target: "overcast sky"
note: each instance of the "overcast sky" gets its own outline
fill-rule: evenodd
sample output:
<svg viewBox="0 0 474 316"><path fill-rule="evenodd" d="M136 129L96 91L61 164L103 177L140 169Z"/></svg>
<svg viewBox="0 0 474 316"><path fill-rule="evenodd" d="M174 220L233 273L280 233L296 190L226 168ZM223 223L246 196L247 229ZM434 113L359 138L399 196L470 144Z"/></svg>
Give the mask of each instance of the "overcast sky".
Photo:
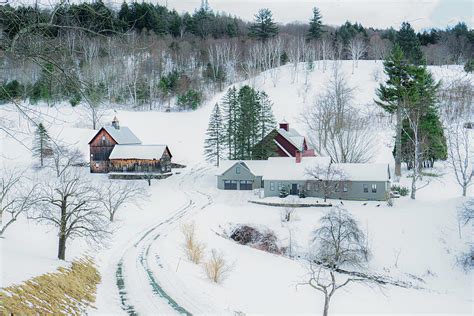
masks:
<svg viewBox="0 0 474 316"><path fill-rule="evenodd" d="M285 23L297 21L307 22L311 16L314 5L319 8L323 17L323 23L331 25L341 25L346 21L359 22L366 27L384 28L392 26L397 29L403 21L409 21L416 30L433 27L438 28L455 25L458 21L464 21L471 29L473 25L474 9L473 5L474 0L321 0L317 1L301 0L209 0L210 7L215 11L226 12L240 17L246 20L252 20L255 13L261 8L269 8L273 13L274 17L277 22ZM192 12L201 5L201 0L151 0L150 2L166 5L170 8L174 8L179 12L187 11ZM120 4L124 0L102 0L107 4ZM10 0L11 3L24 3L31 0ZM45 5L56 0L37 0Z"/></svg>

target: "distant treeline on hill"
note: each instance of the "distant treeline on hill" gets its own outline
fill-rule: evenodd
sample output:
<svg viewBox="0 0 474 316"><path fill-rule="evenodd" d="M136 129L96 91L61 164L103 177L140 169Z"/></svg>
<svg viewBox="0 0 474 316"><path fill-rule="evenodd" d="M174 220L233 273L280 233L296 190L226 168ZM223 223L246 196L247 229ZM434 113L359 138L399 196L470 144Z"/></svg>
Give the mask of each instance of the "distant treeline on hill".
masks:
<svg viewBox="0 0 474 316"><path fill-rule="evenodd" d="M74 105L83 102L98 104L102 102L120 103L149 108L178 106L182 109L196 109L209 91L222 90L225 85L287 63L309 62L331 59L353 59L356 66L359 59L384 59L395 42L401 46L409 62L433 64L467 64L471 70L474 51L474 32L461 22L453 27L442 30L432 29L417 34L408 23L403 23L399 31L392 28L383 30L365 27L358 23L347 22L340 26L323 25L324 19L317 8L308 13L308 23L277 24L269 9L260 9L251 23L224 13L216 13L205 4L191 13L181 14L164 6L143 2L123 3L118 11L108 7L101 0L90 3L72 4L62 3L49 9L27 6L0 6L0 103L16 98L50 102L68 100Z"/></svg>

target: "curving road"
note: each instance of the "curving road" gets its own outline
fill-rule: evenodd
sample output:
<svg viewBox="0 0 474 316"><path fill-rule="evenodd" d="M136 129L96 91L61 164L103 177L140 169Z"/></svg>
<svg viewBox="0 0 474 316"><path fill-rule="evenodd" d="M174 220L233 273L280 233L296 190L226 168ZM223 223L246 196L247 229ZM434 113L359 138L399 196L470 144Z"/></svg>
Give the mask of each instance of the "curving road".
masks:
<svg viewBox="0 0 474 316"><path fill-rule="evenodd" d="M183 194L183 203L167 218L151 226L136 237L132 244L123 250L123 254L116 266L115 276L122 309L130 315L184 314L192 315L187 309L180 305L178 301L170 296L160 284L160 280L153 272L151 264L160 267L159 256L150 252L152 245L162 236L175 227L182 218L192 212L201 210L212 204L212 197L206 193L196 190L197 181L210 167L196 167L174 177L180 177L176 189ZM193 302L186 300L187 306L193 306ZM197 306L192 310L200 310Z"/></svg>

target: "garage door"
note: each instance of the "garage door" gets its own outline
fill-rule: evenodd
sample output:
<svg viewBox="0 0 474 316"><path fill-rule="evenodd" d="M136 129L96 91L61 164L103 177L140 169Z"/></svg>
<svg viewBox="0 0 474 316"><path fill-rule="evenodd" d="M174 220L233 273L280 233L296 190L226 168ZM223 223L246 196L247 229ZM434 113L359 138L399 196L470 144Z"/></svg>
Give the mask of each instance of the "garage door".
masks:
<svg viewBox="0 0 474 316"><path fill-rule="evenodd" d="M240 190L252 190L252 185L253 181L249 180L241 180L240 183Z"/></svg>
<svg viewBox="0 0 474 316"><path fill-rule="evenodd" d="M224 180L224 189L227 190L237 190L237 181L233 180Z"/></svg>

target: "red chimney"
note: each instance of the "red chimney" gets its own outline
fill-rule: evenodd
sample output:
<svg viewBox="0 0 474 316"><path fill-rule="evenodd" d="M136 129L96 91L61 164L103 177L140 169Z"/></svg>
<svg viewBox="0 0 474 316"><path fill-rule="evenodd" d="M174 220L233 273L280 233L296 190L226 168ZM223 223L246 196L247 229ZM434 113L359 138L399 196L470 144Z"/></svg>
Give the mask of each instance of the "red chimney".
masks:
<svg viewBox="0 0 474 316"><path fill-rule="evenodd" d="M284 120L284 122L283 120L280 124L279 122L279 128L283 129L287 131L289 131L289 123Z"/></svg>
<svg viewBox="0 0 474 316"><path fill-rule="evenodd" d="M296 159L296 163L301 163L302 158L302 154L301 151L296 151L295 154Z"/></svg>

